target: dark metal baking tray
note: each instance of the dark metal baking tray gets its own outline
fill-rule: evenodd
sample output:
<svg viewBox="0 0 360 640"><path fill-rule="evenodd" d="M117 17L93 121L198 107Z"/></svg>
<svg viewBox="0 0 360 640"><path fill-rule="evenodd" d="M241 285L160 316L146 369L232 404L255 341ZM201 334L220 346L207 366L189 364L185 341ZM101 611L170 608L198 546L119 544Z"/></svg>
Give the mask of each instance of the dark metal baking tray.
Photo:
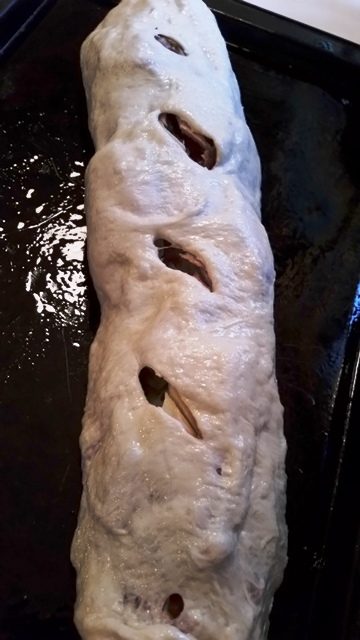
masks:
<svg viewBox="0 0 360 640"><path fill-rule="evenodd" d="M57 0L0 0L0 59L10 54L15 49L29 32L40 20L55 2Z"/></svg>
<svg viewBox="0 0 360 640"><path fill-rule="evenodd" d="M275 316L277 339L277 368L288 443L288 484L289 562L284 582L275 599L270 632L270 640L359 640L360 632L359 497L359 348L360 186L359 163L359 47L233 0L212 0L219 24L229 44L233 66L240 82L247 117L257 143L263 166L263 219L273 247L277 272ZM69 562L69 548L75 526L81 488L78 438L86 388L88 349L98 322L98 307L81 253L85 237L83 211L83 172L92 151L78 61L80 43L113 3L90 0L60 0L3 65L0 94L2 115L0 157L1 190L0 195L1 290L0 411L1 483L0 640L71 640L78 637L72 624L72 608L75 594L74 575Z"/></svg>

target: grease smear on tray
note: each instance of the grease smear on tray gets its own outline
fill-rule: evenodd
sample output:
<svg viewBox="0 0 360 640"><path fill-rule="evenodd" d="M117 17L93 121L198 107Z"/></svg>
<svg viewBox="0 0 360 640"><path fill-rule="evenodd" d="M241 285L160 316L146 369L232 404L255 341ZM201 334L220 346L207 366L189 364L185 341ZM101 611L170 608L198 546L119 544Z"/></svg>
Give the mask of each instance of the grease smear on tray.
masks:
<svg viewBox="0 0 360 640"><path fill-rule="evenodd" d="M46 321L50 314L52 322L59 326L72 324L82 317L86 310L85 293L85 279L83 263L86 229L84 222L84 204L74 204L73 192L76 185L72 181L81 177L81 172L70 170L71 181L60 183L60 191L65 196L54 211L50 202L45 202L35 208L36 213L43 213L43 220L29 227L38 229L34 240L27 249L29 257L29 270L26 277L25 284L26 291L32 294L37 311ZM31 198L36 190L29 189L26 197ZM76 160L75 165L83 166L82 162Z"/></svg>
<svg viewBox="0 0 360 640"><path fill-rule="evenodd" d="M22 161L23 181L20 192L24 194L22 199L15 202L16 208L16 232L26 235L22 244L25 248L26 256L25 262L26 266L21 275L26 292L32 297L35 311L41 316L41 320L59 328L66 326L75 326L84 316L86 309L86 289L83 259L86 235L83 198L83 178L84 162L77 160L68 169L68 176L63 177L55 197L50 193L47 200L38 200L44 196L42 190L28 180L36 167L40 170L45 160L37 154ZM2 228L1 237L6 240L10 235ZM14 230L10 237L14 238ZM35 222L29 224L29 219Z"/></svg>

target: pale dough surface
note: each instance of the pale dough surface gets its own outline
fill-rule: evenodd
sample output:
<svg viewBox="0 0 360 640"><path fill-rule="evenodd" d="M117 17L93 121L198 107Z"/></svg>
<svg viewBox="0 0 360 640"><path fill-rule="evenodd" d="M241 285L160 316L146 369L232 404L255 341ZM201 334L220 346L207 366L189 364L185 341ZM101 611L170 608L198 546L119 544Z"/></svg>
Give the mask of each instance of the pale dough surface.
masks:
<svg viewBox="0 0 360 640"><path fill-rule="evenodd" d="M260 217L260 167L256 148L244 118L238 88L225 45L212 14L200 0L123 0L85 41L82 50L82 68L88 103L90 128L96 149L85 176L89 264L101 306L101 324L91 348L88 392L81 439L84 491L71 557L78 573L75 621L84 640L264 640L273 596L281 581L286 559L284 442L282 416L274 370L273 288L274 274L272 254ZM216 144L217 163L211 171L193 161L158 119L161 112L176 114ZM195 418L203 438L193 437L168 394L163 406L153 406L146 399L138 377L142 367L150 367L172 386ZM160 259L153 239L160 237L185 249L204 263L213 286L212 291L192 276L167 266ZM181 595L185 608L172 620L163 605L173 593ZM178 55L153 37L159 33L179 41L188 55Z"/></svg>

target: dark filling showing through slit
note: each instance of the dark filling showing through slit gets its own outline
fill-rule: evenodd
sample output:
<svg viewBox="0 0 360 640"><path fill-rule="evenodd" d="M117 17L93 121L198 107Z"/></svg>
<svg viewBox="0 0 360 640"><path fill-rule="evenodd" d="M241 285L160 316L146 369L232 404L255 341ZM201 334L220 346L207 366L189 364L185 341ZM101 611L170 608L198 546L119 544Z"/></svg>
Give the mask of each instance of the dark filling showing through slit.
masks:
<svg viewBox="0 0 360 640"><path fill-rule="evenodd" d="M183 599L181 595L177 593L174 593L169 595L165 602L163 606L163 611L168 614L169 618L174 619L180 616L184 608L184 603Z"/></svg>
<svg viewBox="0 0 360 640"><path fill-rule="evenodd" d="M174 39L168 36L162 34L158 34L154 36L157 41L170 51L179 55L185 56L189 55L187 53L180 43Z"/></svg>
<svg viewBox="0 0 360 640"><path fill-rule="evenodd" d="M148 367L141 368L139 375L139 380L146 398L149 403L155 406L162 407L165 399L165 394L167 391L169 386L166 380L156 374L152 368Z"/></svg>
<svg viewBox="0 0 360 640"><path fill-rule="evenodd" d="M139 381L147 401L151 404L158 407L163 407L167 395L175 406L180 415L182 423L185 427L186 431L196 438L202 439L202 434L198 426L195 418L189 408L183 400L177 390L173 387L163 378L157 375L153 369L149 367L143 367L139 373ZM170 409L168 414L171 415Z"/></svg>
<svg viewBox="0 0 360 640"><path fill-rule="evenodd" d="M184 425L187 431L194 437L198 439L202 439L202 434L197 424L197 421L188 407L182 399L180 395L174 387L169 386L168 390L168 394L170 398L174 404L181 415Z"/></svg>
<svg viewBox="0 0 360 640"><path fill-rule="evenodd" d="M200 282L212 292L213 290L212 283L205 266L199 258L183 249L170 243L164 239L159 238L154 240L154 244L158 249L158 254L161 261L169 268L181 271L196 278Z"/></svg>
<svg viewBox="0 0 360 640"><path fill-rule="evenodd" d="M160 113L159 120L162 125L180 142L188 156L199 165L208 169L212 169L216 163L216 148L213 140L194 130L191 127L186 121L171 113Z"/></svg>

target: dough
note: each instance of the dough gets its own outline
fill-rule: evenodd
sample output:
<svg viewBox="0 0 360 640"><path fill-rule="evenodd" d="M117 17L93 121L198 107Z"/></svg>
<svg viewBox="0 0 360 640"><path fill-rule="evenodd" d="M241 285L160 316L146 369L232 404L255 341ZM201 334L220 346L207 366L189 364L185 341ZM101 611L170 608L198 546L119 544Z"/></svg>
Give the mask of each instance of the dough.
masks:
<svg viewBox="0 0 360 640"><path fill-rule="evenodd" d="M78 525L72 547L72 560L77 572L76 624L83 640L262 640L266 637L270 607L286 563L285 486L282 417L274 369L273 292L274 272L272 254L260 217L260 165L255 145L245 121L238 88L225 45L212 14L201 0L123 0L83 43L81 59L89 113L89 124L96 150L85 174L89 264L101 307L101 323L91 348L88 389L81 441L84 486Z"/></svg>

